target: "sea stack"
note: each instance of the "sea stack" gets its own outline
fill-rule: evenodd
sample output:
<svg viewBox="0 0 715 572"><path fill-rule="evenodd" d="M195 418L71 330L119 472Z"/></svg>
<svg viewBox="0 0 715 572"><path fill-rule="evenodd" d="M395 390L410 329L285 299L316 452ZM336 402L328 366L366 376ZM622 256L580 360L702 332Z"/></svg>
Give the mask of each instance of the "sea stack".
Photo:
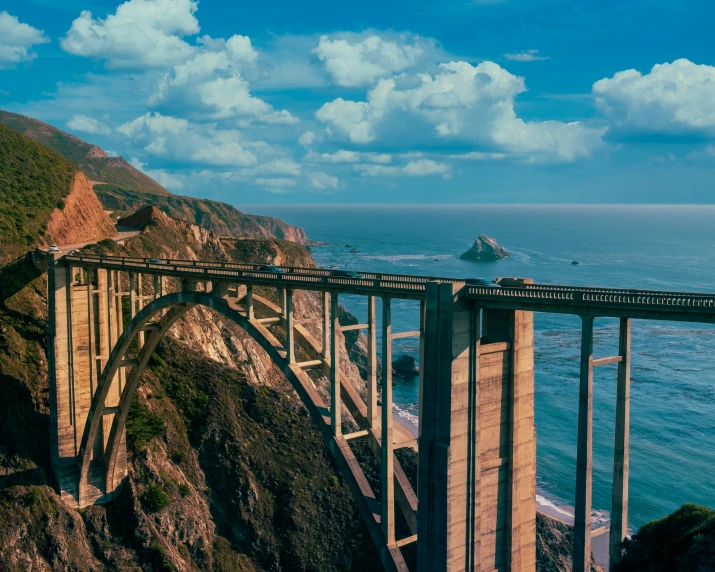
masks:
<svg viewBox="0 0 715 572"><path fill-rule="evenodd" d="M416 364L416 361L414 357L406 354L402 354L396 359L392 363L393 372L398 376L404 378L411 378L417 376L419 373L419 369Z"/></svg>
<svg viewBox="0 0 715 572"><path fill-rule="evenodd" d="M460 259L464 260L477 262L486 261L496 261L508 257L509 253L506 249L498 245L496 240L485 235L481 234L475 241L474 245L460 256Z"/></svg>

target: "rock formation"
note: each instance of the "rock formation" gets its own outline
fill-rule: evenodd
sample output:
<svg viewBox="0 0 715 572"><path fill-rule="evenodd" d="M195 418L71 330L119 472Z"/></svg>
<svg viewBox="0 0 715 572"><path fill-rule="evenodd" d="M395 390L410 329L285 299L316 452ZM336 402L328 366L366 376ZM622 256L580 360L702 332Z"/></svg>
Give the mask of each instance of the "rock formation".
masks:
<svg viewBox="0 0 715 572"><path fill-rule="evenodd" d="M499 246L495 239L489 237L481 233L472 247L461 255L459 259L476 262L500 260L509 256L509 252L504 248Z"/></svg>
<svg viewBox="0 0 715 572"><path fill-rule="evenodd" d="M47 241L59 244L73 244L100 240L113 237L116 233L114 226L92 189L90 183L84 173L77 171L70 192L64 199L64 208L54 208L47 225Z"/></svg>
<svg viewBox="0 0 715 572"><path fill-rule="evenodd" d="M392 367L395 375L405 378L410 378L419 374L419 370L416 364L415 358L413 356L406 354L402 354L397 359L393 360Z"/></svg>

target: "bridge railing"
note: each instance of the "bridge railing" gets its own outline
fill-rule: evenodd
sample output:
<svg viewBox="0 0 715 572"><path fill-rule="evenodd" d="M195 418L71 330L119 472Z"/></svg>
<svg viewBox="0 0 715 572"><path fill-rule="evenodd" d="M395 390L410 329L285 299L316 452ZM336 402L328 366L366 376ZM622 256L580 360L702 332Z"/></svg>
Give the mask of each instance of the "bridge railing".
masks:
<svg viewBox="0 0 715 572"><path fill-rule="evenodd" d="M715 312L715 295L709 294L685 293L654 291L633 291L627 290L575 288L559 286L552 287L539 285L529 285L525 287L503 287L499 288L475 286L467 286L467 297L485 300L501 301L508 299L540 304L572 306L599 306L644 307L648 308L704 311Z"/></svg>
<svg viewBox="0 0 715 572"><path fill-rule="evenodd" d="M210 279L215 278L229 280L265 283L279 288L302 287L306 289L319 289L366 290L383 293L420 297L426 289L427 278L384 274L367 273L360 278L334 276L330 273L310 274L306 272L291 272L279 273L260 270L260 266L228 263L217 263L205 264L200 261L184 261L180 264L170 263L154 263L145 259L76 255L69 255L65 257L67 263L77 265L91 265L119 269L126 271L137 271L147 270L159 273Z"/></svg>
<svg viewBox="0 0 715 572"><path fill-rule="evenodd" d="M78 255L67 255L65 260L77 262L92 262L110 265L142 264L151 269L162 269L168 266L180 267L188 272L192 272L191 268L211 268L233 270L241 270L259 272L263 265L242 263L203 261L178 259L158 259L162 263L152 263L150 258L127 257L118 257L88 254L80 254ZM367 280L378 280L382 281L424 284L430 281L437 281L454 283L464 281L464 279L434 276L408 275L390 273L358 272L361 278ZM296 275L322 276L338 278L338 276L334 276L335 270L331 269L287 266L276 266L287 274Z"/></svg>

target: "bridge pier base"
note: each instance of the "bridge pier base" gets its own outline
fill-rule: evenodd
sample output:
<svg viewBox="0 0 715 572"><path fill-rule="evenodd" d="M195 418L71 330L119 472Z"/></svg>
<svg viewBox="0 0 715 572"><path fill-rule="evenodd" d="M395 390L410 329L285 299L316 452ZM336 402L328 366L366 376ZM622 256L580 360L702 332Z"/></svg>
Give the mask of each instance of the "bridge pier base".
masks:
<svg viewBox="0 0 715 572"><path fill-rule="evenodd" d="M418 571L423 572L477 570L484 572L494 570L535 571L535 487L536 451L534 421L533 314L525 311L484 310L483 327L479 310L457 295L462 284L427 283L424 345L425 349L419 457Z"/></svg>
<svg viewBox="0 0 715 572"><path fill-rule="evenodd" d="M101 269L91 271L58 263L56 255L49 254L48 259L48 335L51 463L61 497L67 505L80 508L97 503L107 502L115 497L126 474L126 446L122 441L116 474L117 482L106 484L103 457L104 448L115 413L114 408L118 401L124 376L123 368L119 369L109 390L100 430L92 447L92 458L87 484L80 490L77 458L84 428L99 378L121 326L121 292L114 272Z"/></svg>

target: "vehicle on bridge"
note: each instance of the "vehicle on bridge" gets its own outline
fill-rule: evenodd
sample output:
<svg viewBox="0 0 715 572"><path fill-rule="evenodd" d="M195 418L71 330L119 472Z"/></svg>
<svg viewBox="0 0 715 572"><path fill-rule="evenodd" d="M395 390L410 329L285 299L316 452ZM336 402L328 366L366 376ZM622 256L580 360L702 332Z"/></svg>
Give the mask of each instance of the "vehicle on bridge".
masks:
<svg viewBox="0 0 715 572"><path fill-rule="evenodd" d="M277 274L285 274L286 272L282 268L272 265L263 265L258 268L258 271L267 272Z"/></svg>
<svg viewBox="0 0 715 572"><path fill-rule="evenodd" d="M148 260L148 262L152 264L167 264L167 261L162 259L153 258Z"/></svg>
<svg viewBox="0 0 715 572"><path fill-rule="evenodd" d="M352 278L357 279L361 279L364 277L356 271L348 270L334 270L331 272L331 276L336 277Z"/></svg>
<svg viewBox="0 0 715 572"><path fill-rule="evenodd" d="M501 286L495 282L484 279L478 278L465 278L465 284L469 285L478 286L482 286L496 288L500 288Z"/></svg>

